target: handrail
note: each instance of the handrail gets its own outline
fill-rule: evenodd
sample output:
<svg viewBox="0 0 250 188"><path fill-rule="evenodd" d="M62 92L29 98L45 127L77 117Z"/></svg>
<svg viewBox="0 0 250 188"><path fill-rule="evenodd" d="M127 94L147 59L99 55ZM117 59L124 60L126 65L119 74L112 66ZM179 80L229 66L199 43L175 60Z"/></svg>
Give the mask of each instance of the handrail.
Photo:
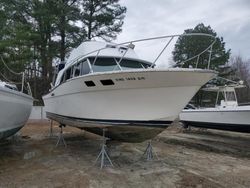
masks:
<svg viewBox="0 0 250 188"><path fill-rule="evenodd" d="M191 60L196 58L197 57L198 57L207 51L208 49L212 49L212 45L213 46L216 41L215 39L207 48L198 54L182 62L182 64L183 64ZM209 70L210 63L210 61L209 64L208 68ZM210 56L212 52L212 50L210 52ZM211 60L211 57L209 56L210 57L209 61Z"/></svg>
<svg viewBox="0 0 250 188"><path fill-rule="evenodd" d="M215 42L213 43L212 44L210 48L209 58L208 63L208 68L209 70L211 58L213 45Z"/></svg>
<svg viewBox="0 0 250 188"><path fill-rule="evenodd" d="M19 73L14 71L8 67L4 60L3 59L1 54L0 56L2 61L5 67L12 73L16 75L22 75L23 73L24 72L19 72Z"/></svg>
<svg viewBox="0 0 250 188"><path fill-rule="evenodd" d="M97 54L93 62L93 66L94 65L100 52L100 49L97 53Z"/></svg>
<svg viewBox="0 0 250 188"><path fill-rule="evenodd" d="M22 82L14 82L10 80L6 77L4 76L5 75L0 72L0 74L4 80L11 84L22 84Z"/></svg>
<svg viewBox="0 0 250 188"><path fill-rule="evenodd" d="M160 57L168 46L170 44L174 37L171 37L171 38L168 42L164 47L160 53L154 61L152 65L149 67L153 67L153 64L154 66L156 62Z"/></svg>
<svg viewBox="0 0 250 188"><path fill-rule="evenodd" d="M180 63L183 64L199 56L204 53L209 49L211 49L209 57L208 68L209 70L210 65L212 49L212 47L216 41L216 39L214 35L203 33L188 33L186 34L167 35L163 36L155 37L141 39L135 40L130 41L116 44L113 44L114 47L125 45L131 43L136 43L146 41L162 39L167 38L171 38L157 57L150 67L154 66L156 62L165 50L173 38L183 36L204 36L209 37L214 39L212 43L204 50L198 54ZM81 55L73 59L68 63L66 64L71 64L92 54L97 52L95 60L97 58L97 54L98 56L100 52L101 51L106 49L110 47L105 46L105 47L92 51L83 55Z"/></svg>
<svg viewBox="0 0 250 188"><path fill-rule="evenodd" d="M127 48L125 52L123 54L118 62L117 62L120 67L120 64L122 60L127 53L129 48Z"/></svg>
<svg viewBox="0 0 250 188"><path fill-rule="evenodd" d="M24 86L24 84L25 76L23 71L22 76L22 81L21 92L23 92Z"/></svg>
<svg viewBox="0 0 250 188"><path fill-rule="evenodd" d="M224 80L228 82L230 82L237 85L243 85L243 83L238 82L225 78L218 76L215 78L219 79Z"/></svg>
<svg viewBox="0 0 250 188"><path fill-rule="evenodd" d="M5 77L2 73L0 73L3 78L8 82L16 85L19 84L21 84L21 91L23 94L24 90L25 88L26 90L25 83L25 72L16 72L11 69L5 62L2 56L3 55L0 55L1 61L2 61L4 66L6 67L8 71L15 75L22 76L22 78L21 82L14 82ZM32 97L32 93L29 83L27 82L28 87L27 91L29 95L30 94Z"/></svg>

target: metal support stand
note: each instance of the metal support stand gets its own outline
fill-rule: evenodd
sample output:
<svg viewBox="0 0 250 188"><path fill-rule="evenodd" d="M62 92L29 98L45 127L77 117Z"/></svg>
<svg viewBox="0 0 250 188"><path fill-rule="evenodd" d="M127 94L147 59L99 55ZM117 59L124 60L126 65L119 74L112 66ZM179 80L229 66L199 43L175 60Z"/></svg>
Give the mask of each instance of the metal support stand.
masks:
<svg viewBox="0 0 250 188"><path fill-rule="evenodd" d="M192 131L191 130L191 126L190 126L186 123L181 123L183 124L182 128L183 126L183 131L188 132Z"/></svg>
<svg viewBox="0 0 250 188"><path fill-rule="evenodd" d="M108 166L108 165L104 163L107 162L108 162L110 166L114 167L113 166L112 162L106 150L106 142L107 138L105 138L105 133L106 129L104 127L103 132L103 137L102 135L103 141L100 153L99 154L95 161L96 164L100 159L100 168L101 170L104 166Z"/></svg>
<svg viewBox="0 0 250 188"><path fill-rule="evenodd" d="M204 132L208 130L205 128L199 128L198 130L202 132Z"/></svg>
<svg viewBox="0 0 250 188"><path fill-rule="evenodd" d="M49 133L49 137L53 137L54 136L53 129L53 120L50 120L50 126Z"/></svg>
<svg viewBox="0 0 250 188"><path fill-rule="evenodd" d="M154 152L151 142L151 139L148 143L147 147L143 155L143 156L147 155L146 156L147 161L150 161L154 159L155 156L158 161L158 157L156 152Z"/></svg>
<svg viewBox="0 0 250 188"><path fill-rule="evenodd" d="M186 128L185 129L187 133L192 131L191 126L189 126Z"/></svg>
<svg viewBox="0 0 250 188"><path fill-rule="evenodd" d="M59 127L60 127L60 132L58 138L58 140L56 144L56 147L60 145L64 145L64 147L67 147L67 145L64 139L63 134L63 127L64 127L66 126L61 124Z"/></svg>
<svg viewBox="0 0 250 188"><path fill-rule="evenodd" d="M11 135L11 140L14 144L18 144L21 140L21 132L20 131L18 132L12 136Z"/></svg>

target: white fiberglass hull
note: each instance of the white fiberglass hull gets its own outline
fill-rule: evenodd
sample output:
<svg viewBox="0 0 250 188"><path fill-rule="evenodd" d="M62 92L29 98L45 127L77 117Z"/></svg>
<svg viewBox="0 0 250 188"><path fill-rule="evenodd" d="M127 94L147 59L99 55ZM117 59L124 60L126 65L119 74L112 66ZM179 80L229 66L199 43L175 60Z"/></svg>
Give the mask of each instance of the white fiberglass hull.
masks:
<svg viewBox="0 0 250 188"><path fill-rule="evenodd" d="M33 98L28 95L22 93L17 91L8 89L9 88L1 88L0 86L0 139L3 139L8 137L14 134L25 125L25 124L28 119L31 112L33 102Z"/></svg>
<svg viewBox="0 0 250 188"><path fill-rule="evenodd" d="M108 126L115 127L130 126L139 127L158 128L157 134L165 128L177 117L180 112L197 91L208 81L213 78L214 73L211 71L184 69L165 69L161 70L153 69L147 69L145 70L138 70L91 74L68 80L54 89L47 95L43 97L45 104L45 108L48 117L62 123L90 130L92 127ZM95 86L89 87L84 83L90 81L94 82Z"/></svg>
<svg viewBox="0 0 250 188"><path fill-rule="evenodd" d="M184 122L187 125L198 127L209 128L223 130L227 130L241 132L246 132L250 133L250 106L231 106L233 107L217 108L207 108L201 109L183 110L181 114L180 115L180 121Z"/></svg>

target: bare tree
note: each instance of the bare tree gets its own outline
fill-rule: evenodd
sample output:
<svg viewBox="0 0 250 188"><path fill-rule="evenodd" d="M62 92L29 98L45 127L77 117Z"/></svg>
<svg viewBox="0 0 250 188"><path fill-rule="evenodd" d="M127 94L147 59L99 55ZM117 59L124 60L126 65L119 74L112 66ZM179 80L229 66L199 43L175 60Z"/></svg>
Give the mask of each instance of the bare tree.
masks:
<svg viewBox="0 0 250 188"><path fill-rule="evenodd" d="M237 95L239 104L240 103L249 103L250 101L250 58L249 60L245 60L239 55L231 58L229 63L234 70L235 73L235 77L240 80L243 80L245 85L246 85L246 88L242 89L237 89Z"/></svg>
<svg viewBox="0 0 250 188"><path fill-rule="evenodd" d="M247 61L243 60L243 58L239 55L237 56L235 56L230 59L230 63L232 67L235 71L235 76L239 79L243 80L245 84L249 86L250 85L249 80L250 82L250 60Z"/></svg>

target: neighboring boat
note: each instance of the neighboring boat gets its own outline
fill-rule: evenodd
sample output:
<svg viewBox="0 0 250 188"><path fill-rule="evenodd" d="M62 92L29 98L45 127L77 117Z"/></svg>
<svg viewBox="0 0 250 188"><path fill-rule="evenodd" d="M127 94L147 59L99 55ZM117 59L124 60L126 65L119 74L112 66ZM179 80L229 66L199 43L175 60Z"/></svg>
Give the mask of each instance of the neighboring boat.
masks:
<svg viewBox="0 0 250 188"><path fill-rule="evenodd" d="M62 124L77 127L98 134L102 135L102 128L107 127L106 133L107 137L118 140L128 142L140 142L155 136L167 128L178 115L187 103L200 88L204 84L215 76L215 72L210 70L175 68L165 68L167 69L154 68L155 64L141 59L137 56L134 50L134 45L135 41L124 44L120 44L92 41L82 43L77 49L73 50L65 66L61 65L54 85L48 94L43 97L47 117ZM166 47L157 58L158 59ZM170 36L172 38L176 36Z"/></svg>
<svg viewBox="0 0 250 188"><path fill-rule="evenodd" d="M0 81L0 140L8 137L15 134L18 131L24 126L30 115L33 103L33 99L31 96L19 91L15 85Z"/></svg>
<svg viewBox="0 0 250 188"><path fill-rule="evenodd" d="M180 121L184 123L185 127L190 126L204 128L216 129L221 130L226 130L240 132L250 133L250 105L243 106L239 106L237 100L235 89L237 87L243 87L241 86L230 85L232 86L215 87L204 89L208 91L213 91L217 92L216 105L215 107L206 108L188 109L183 110L179 116ZM224 96L224 100L221 100L219 105L217 105L220 93Z"/></svg>

